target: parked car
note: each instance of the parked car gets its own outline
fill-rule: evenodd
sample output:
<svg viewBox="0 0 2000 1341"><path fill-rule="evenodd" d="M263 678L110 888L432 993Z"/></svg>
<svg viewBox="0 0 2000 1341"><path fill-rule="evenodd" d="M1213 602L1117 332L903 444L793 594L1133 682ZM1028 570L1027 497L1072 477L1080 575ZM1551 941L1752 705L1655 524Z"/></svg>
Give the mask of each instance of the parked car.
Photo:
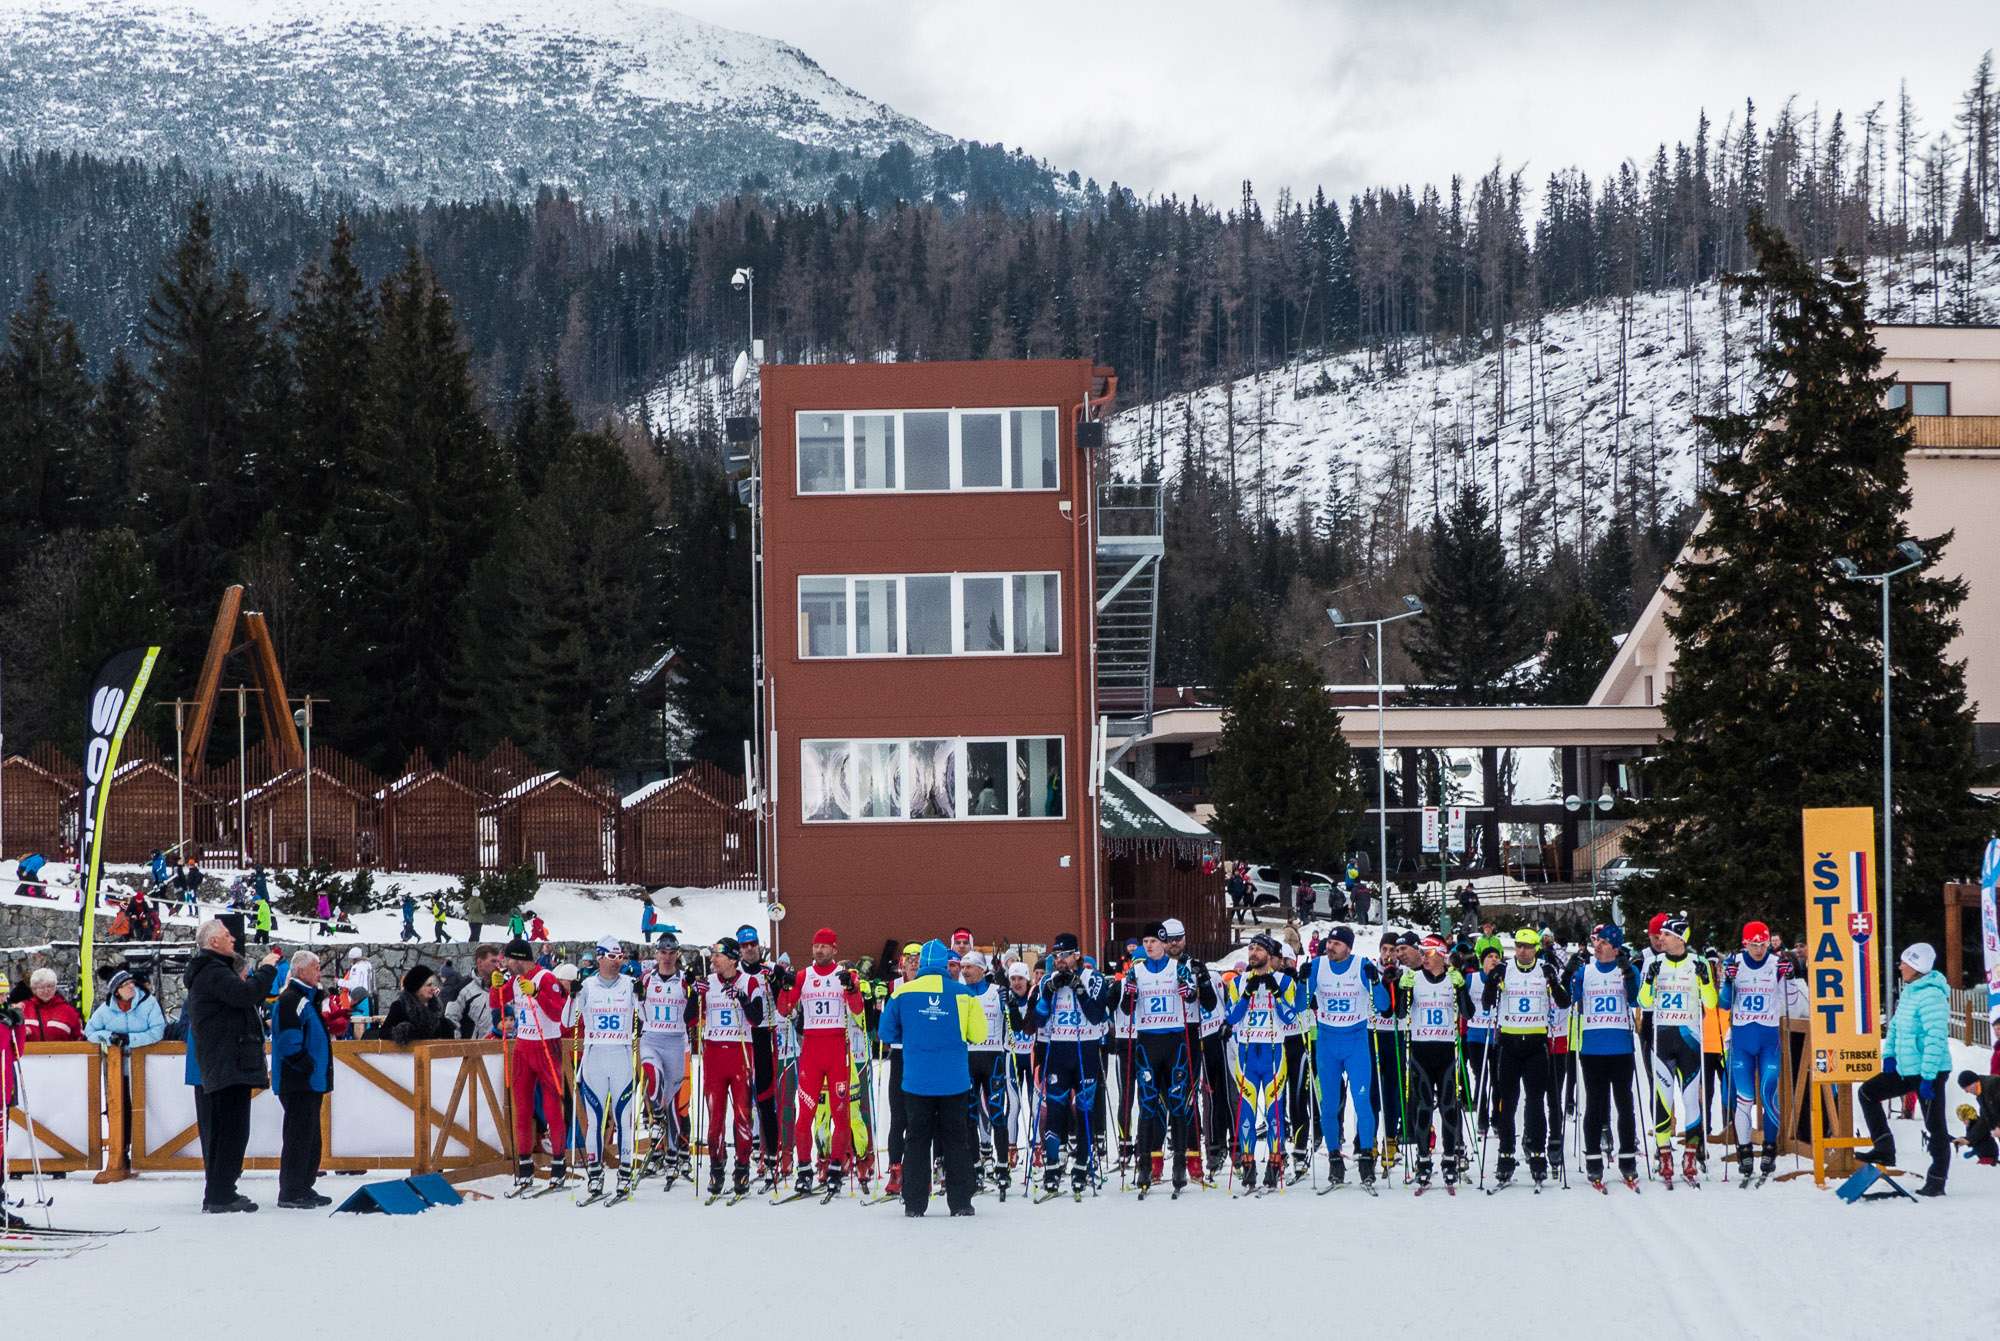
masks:
<svg viewBox="0 0 2000 1341"><path fill-rule="evenodd" d="M1292 903L1291 896L1282 893L1279 884L1280 874L1277 867L1269 865L1251 866L1249 873L1253 890L1253 905L1277 904L1289 908ZM1296 870L1291 874L1294 888L1300 879L1307 881L1313 892L1316 906L1326 907L1331 904L1334 879L1322 873L1306 870Z"/></svg>
<svg viewBox="0 0 2000 1341"><path fill-rule="evenodd" d="M1630 856L1621 854L1607 861L1600 869L1597 877L1599 882L1616 884L1632 878L1655 878L1659 873L1657 868L1636 864Z"/></svg>

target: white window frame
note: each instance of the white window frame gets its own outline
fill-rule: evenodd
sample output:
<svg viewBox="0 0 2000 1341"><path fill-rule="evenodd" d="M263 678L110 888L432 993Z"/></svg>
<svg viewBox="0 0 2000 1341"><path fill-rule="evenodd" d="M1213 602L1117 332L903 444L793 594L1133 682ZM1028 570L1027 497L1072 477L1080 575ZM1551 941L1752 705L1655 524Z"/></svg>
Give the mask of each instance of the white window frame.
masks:
<svg viewBox="0 0 2000 1341"><path fill-rule="evenodd" d="M889 494L1010 493L1060 493L1062 486L1062 452L1058 449L1054 484L1018 488L1013 478L1013 438L1014 414L1054 414L1060 445L1061 407L1046 405L1011 405L1003 406L925 407L794 411L794 493L801 498ZM903 416L912 413L947 413L948 486L943 489L910 489L907 484L907 428ZM798 466L803 435L798 426L806 416L842 415L842 489L807 491L798 486L804 472ZM896 488L857 488L855 482L855 419L861 416L886 416L894 420L896 441L894 457ZM998 416L1001 484L997 486L965 486L964 481L962 417L969 414Z"/></svg>
<svg viewBox="0 0 2000 1341"><path fill-rule="evenodd" d="M908 824L929 826L944 823L1061 823L1069 819L1068 804L1072 790L1066 737L1060 735L981 735L961 737L930 735L907 737L804 737L799 743L802 783L815 748L828 745L845 746L846 792L858 809L860 794L859 760L862 746L883 745L894 746L901 773L900 790L905 814L892 817L867 817L852 815L845 819L812 819L807 811L805 789L801 787L801 823L810 826ZM907 812L913 799L911 769L915 742L944 739L952 745L954 765L954 816L949 820L911 818ZM1047 816L1017 815L1018 792L1013 771L1020 741L1049 740L1057 742L1058 768L1063 779L1061 813ZM975 744L1005 744L1008 769L1002 791L1007 813L990 815L972 815L968 768L969 746Z"/></svg>
<svg viewBox="0 0 2000 1341"><path fill-rule="evenodd" d="M794 610L799 660L812 661L1029 657L1061 657L1064 645L1063 573L1059 570L1013 570L986 572L858 574L800 574L795 582ZM915 577L942 577L950 579L950 622L952 650L944 653L910 653L908 580ZM842 654L814 655L809 652L803 605L803 585L808 581L837 581L845 583L845 624L847 651ZM1015 649L1015 578L1055 578L1056 592L1052 626L1055 646L1050 651L1020 651ZM857 584L866 581L894 581L898 652L858 652ZM970 579L1000 580L1002 592L1002 634L1005 647L998 651L967 651L964 633L964 582Z"/></svg>

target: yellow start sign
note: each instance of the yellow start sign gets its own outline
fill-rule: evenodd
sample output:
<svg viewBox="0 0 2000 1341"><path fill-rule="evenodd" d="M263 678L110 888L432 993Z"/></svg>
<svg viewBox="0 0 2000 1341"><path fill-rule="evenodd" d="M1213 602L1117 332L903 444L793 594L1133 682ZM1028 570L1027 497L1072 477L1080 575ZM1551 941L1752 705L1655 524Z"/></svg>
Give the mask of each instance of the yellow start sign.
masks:
<svg viewBox="0 0 2000 1341"><path fill-rule="evenodd" d="M1805 909L1804 949L1810 1005L1810 1037L1815 1081L1861 1081L1880 1070L1880 986L1876 966L1875 815L1871 807L1810 809L1803 810Z"/></svg>

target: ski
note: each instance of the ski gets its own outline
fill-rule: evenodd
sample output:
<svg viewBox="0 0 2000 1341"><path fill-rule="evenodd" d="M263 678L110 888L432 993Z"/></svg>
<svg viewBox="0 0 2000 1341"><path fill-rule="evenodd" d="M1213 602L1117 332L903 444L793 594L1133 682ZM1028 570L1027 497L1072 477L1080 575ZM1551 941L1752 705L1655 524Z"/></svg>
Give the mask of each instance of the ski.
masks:
<svg viewBox="0 0 2000 1341"><path fill-rule="evenodd" d="M712 1206L721 1201L725 1194L719 1191L707 1195L703 1203L706 1206Z"/></svg>
<svg viewBox="0 0 2000 1341"><path fill-rule="evenodd" d="M561 1182L552 1182L541 1188L527 1192L526 1199L536 1199L569 1189L569 1183L565 1180Z"/></svg>
<svg viewBox="0 0 2000 1341"><path fill-rule="evenodd" d="M4 1233L8 1235L25 1234L41 1237L74 1238L89 1238L110 1237L157 1232L158 1226L142 1228L96 1229L56 1227L39 1227L23 1224L11 1224L4 1227Z"/></svg>
<svg viewBox="0 0 2000 1341"><path fill-rule="evenodd" d="M1641 1194L1640 1182L1636 1176L1627 1175L1623 1179L1624 1185L1630 1189L1634 1194Z"/></svg>
<svg viewBox="0 0 2000 1341"><path fill-rule="evenodd" d="M1065 1193L1060 1189L1053 1191L1037 1194L1033 1198L1033 1204L1039 1205L1061 1197Z"/></svg>
<svg viewBox="0 0 2000 1341"><path fill-rule="evenodd" d="M836 1185L828 1184L819 1193L819 1204L824 1205L828 1204L838 1197L841 1189Z"/></svg>
<svg viewBox="0 0 2000 1341"><path fill-rule="evenodd" d="M814 1196L815 1192L810 1189L806 1191L794 1190L782 1196L775 1196L770 1199L770 1204L774 1206L788 1204Z"/></svg>
<svg viewBox="0 0 2000 1341"><path fill-rule="evenodd" d="M603 1200L605 1193L600 1189L594 1192L589 1192L582 1198L574 1202L575 1207L581 1208L589 1206Z"/></svg>

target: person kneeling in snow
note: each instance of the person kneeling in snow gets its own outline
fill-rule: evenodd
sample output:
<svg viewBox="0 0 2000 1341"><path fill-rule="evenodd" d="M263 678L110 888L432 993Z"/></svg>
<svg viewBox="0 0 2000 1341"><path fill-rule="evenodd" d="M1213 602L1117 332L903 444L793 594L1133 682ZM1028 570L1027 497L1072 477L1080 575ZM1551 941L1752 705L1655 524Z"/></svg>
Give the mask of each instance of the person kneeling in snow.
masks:
<svg viewBox="0 0 2000 1341"><path fill-rule="evenodd" d="M1963 1158L1976 1158L1980 1164L1991 1166L2000 1163L2000 1142L1996 1142L1995 1133L2000 1130L2000 1075L1981 1076L1970 1070L1964 1070L1956 1077L1960 1088L1973 1096L1977 1104L1961 1104L1956 1113L1966 1125Z"/></svg>

